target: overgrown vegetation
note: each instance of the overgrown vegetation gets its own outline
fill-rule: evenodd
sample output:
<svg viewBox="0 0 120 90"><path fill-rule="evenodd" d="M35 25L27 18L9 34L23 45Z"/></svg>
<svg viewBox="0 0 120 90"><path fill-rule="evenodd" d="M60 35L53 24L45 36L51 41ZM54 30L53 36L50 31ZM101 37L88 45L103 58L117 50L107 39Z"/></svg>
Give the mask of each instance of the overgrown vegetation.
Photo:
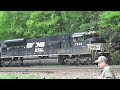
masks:
<svg viewBox="0 0 120 90"><path fill-rule="evenodd" d="M116 65L120 65L120 54L118 52L114 52L112 56L112 63Z"/></svg>

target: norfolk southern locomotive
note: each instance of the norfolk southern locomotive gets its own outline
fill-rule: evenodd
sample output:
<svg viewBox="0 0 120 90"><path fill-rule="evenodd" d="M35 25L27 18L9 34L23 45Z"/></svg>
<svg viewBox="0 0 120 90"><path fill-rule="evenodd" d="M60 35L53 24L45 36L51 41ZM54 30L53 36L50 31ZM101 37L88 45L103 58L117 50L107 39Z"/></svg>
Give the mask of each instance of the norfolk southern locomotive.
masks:
<svg viewBox="0 0 120 90"><path fill-rule="evenodd" d="M77 64L75 65L84 64L93 64L93 63L97 57L103 54L108 57L109 62L110 60L110 54L107 48L106 43L103 38L99 38L98 34L94 31L89 31L91 32L84 32L69 34L58 35L48 36L44 38L26 38L16 39L1 41L0 46L0 65L3 66L22 66L24 60L33 60L36 58L39 60L44 59L42 60L47 59L57 57L58 61L58 64Z"/></svg>

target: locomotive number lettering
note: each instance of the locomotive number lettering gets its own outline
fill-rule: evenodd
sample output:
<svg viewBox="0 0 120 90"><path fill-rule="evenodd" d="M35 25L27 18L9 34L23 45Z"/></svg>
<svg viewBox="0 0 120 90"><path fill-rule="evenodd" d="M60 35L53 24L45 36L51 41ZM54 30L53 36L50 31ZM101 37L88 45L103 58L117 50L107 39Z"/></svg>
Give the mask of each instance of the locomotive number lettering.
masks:
<svg viewBox="0 0 120 90"><path fill-rule="evenodd" d="M100 45L92 44L87 44L89 49L94 50L100 50Z"/></svg>
<svg viewBox="0 0 120 90"><path fill-rule="evenodd" d="M76 46L82 45L82 42L78 43L75 43L75 47Z"/></svg>
<svg viewBox="0 0 120 90"><path fill-rule="evenodd" d="M44 52L43 48L35 48L35 52Z"/></svg>

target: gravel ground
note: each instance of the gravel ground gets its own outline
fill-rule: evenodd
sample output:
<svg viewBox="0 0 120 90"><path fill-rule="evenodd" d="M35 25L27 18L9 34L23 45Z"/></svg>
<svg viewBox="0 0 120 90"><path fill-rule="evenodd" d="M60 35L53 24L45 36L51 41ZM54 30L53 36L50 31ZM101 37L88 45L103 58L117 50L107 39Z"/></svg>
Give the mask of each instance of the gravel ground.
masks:
<svg viewBox="0 0 120 90"><path fill-rule="evenodd" d="M31 73L37 76L38 76L42 77L39 79L97 79L98 76L101 70L102 69L78 69L70 70L66 70L62 69L64 70L52 71L37 72L33 73L35 72L17 72L17 74L31 74ZM120 79L120 69L114 69L113 71L117 79ZM0 72L3 73L5 72ZM8 73L7 71L6 73ZM13 73L12 71L11 73Z"/></svg>
<svg viewBox="0 0 120 90"><path fill-rule="evenodd" d="M99 69L100 70L90 69L83 69L79 70L69 70L63 71L65 70L61 71L57 71L53 73L45 73L47 74L43 73L37 73L41 76L44 76L45 78L50 77L55 77L57 79L97 79L97 78L99 75L101 70ZM120 70L113 70L114 73L117 79L120 79Z"/></svg>

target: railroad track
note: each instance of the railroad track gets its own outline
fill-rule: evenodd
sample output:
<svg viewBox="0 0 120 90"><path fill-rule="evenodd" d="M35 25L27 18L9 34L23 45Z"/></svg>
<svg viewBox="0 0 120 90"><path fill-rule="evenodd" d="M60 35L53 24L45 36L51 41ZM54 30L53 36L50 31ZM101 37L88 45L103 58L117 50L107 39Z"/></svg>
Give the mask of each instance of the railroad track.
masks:
<svg viewBox="0 0 120 90"><path fill-rule="evenodd" d="M86 65L76 66L62 65L52 65L54 66L50 65L46 65L44 66L38 66L24 67L0 67L0 72L51 72L52 74L53 71L64 70L72 70L87 69L97 69L95 70L99 69L97 65L88 65L90 66ZM112 69L116 69L114 70L119 69L120 71L120 65L112 65L110 66Z"/></svg>

